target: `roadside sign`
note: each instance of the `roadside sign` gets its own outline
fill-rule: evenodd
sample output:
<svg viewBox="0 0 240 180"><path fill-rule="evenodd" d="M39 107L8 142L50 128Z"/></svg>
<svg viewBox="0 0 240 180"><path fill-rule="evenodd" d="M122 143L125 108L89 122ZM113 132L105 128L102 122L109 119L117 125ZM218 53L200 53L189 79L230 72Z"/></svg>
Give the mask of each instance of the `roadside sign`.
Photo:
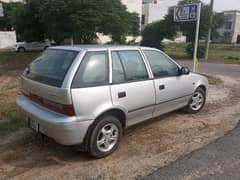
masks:
<svg viewBox="0 0 240 180"><path fill-rule="evenodd" d="M193 66L194 72L198 72L198 67L197 52L198 48L199 30L200 25L201 7L201 3L197 3L199 4L188 4L174 7L174 22L181 22L192 21L196 21L196 32L195 39L194 56L193 58L194 64Z"/></svg>
<svg viewBox="0 0 240 180"><path fill-rule="evenodd" d="M179 6L174 7L174 20L175 22L190 21L196 21L198 17L197 18L198 14L198 8L199 4L191 4L187 5Z"/></svg>
<svg viewBox="0 0 240 180"><path fill-rule="evenodd" d="M2 3L0 3L0 17L3 17L4 16Z"/></svg>

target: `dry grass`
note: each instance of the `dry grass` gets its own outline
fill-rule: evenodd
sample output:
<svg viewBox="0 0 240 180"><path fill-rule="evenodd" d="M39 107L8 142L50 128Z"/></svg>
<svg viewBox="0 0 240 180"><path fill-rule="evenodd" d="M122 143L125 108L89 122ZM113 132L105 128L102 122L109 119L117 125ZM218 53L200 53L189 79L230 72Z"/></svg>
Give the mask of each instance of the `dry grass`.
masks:
<svg viewBox="0 0 240 180"><path fill-rule="evenodd" d="M223 83L222 79L218 77L215 77L204 74L204 77L205 75L208 79L210 85L214 85L221 84Z"/></svg>
<svg viewBox="0 0 240 180"><path fill-rule="evenodd" d="M0 135L5 134L5 132L8 132L14 130L19 127L23 126L23 121L20 121L21 117L15 102L18 95L21 94L20 85L20 76L25 67L40 53L22 53L10 52L2 51L4 52L0 52Z"/></svg>

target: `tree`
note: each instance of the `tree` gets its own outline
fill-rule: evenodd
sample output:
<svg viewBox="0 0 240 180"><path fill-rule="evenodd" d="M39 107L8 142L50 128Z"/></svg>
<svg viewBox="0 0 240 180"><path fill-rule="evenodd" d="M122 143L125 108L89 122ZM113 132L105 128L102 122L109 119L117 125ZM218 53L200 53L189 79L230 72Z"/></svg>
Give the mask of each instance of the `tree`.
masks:
<svg viewBox="0 0 240 180"><path fill-rule="evenodd" d="M218 28L224 25L224 14L222 13L215 13L213 17L213 19L214 17L212 26L212 30L211 34L212 33L211 37L214 39L219 37L219 33L217 31Z"/></svg>
<svg viewBox="0 0 240 180"><path fill-rule="evenodd" d="M193 43L195 38L195 36L196 22L187 22L179 23L173 22L173 18L174 12L172 8L170 8L170 12L166 15L164 20L148 25L143 31L142 33L143 37L142 44L159 48L162 47L160 44L163 39L166 38L174 38L176 31L182 31L184 35L188 36L187 37L187 41ZM211 13L210 5L206 5L202 3L201 17L200 28L200 37L204 37L207 35L209 26L209 17ZM224 20L221 14L215 14L213 20L213 36L217 36L217 28L221 27L223 24L223 20ZM179 5L186 4L197 3L202 2L199 0L183 0L179 2Z"/></svg>
<svg viewBox="0 0 240 180"><path fill-rule="evenodd" d="M161 43L164 38L169 38L169 39L173 38L176 34L177 28L175 24L173 23L173 19L172 17L167 15L164 20L163 20L156 22L150 24L145 27L142 32L142 38L141 45L157 48L163 50L164 48L163 44Z"/></svg>
<svg viewBox="0 0 240 180"><path fill-rule="evenodd" d="M101 8L104 11L101 18L101 24L99 30L99 32L101 32L107 35L111 34L113 43L121 43L119 44L125 43L126 34L127 35L131 35L135 36L139 34L140 25L140 21L139 16L137 13L129 13L127 10L126 6L121 3L121 1L117 0L111 1L113 0L103 0L99 3L102 4L99 6L105 6Z"/></svg>
<svg viewBox="0 0 240 180"><path fill-rule="evenodd" d="M202 3L201 15L200 28L200 32L199 36L200 38L205 37L207 36L209 28L209 18L211 14L211 9L210 5L207 5L203 3L199 0L183 0L179 2L179 5L195 3ZM183 31L184 35L188 36L187 37L187 41L193 43L195 38L195 33L193 33L196 29L196 22L186 22L182 23L177 23L181 31ZM223 16L220 14L215 14L213 17L213 24L214 22L213 32L215 37L217 34L217 28L221 27L223 25L224 21ZM173 17L173 13L167 15Z"/></svg>
<svg viewBox="0 0 240 180"><path fill-rule="evenodd" d="M14 13L18 7L19 8L22 4L23 3L2 3L3 5L4 12L4 16L2 17L0 17L0 30L3 31L9 31L13 30L13 19Z"/></svg>
<svg viewBox="0 0 240 180"><path fill-rule="evenodd" d="M135 14L127 12L126 6L123 5L120 0L93 0L89 1L75 0L28 0L24 8L20 9L16 16L15 26L21 36L27 39L32 39L36 33L39 34L36 40L45 38L54 39L58 44L67 38L72 38L75 43L91 43L95 41L97 32L106 34L112 36L114 42L122 42L122 40L127 35L140 33L135 29L139 28L139 17ZM17 21L25 17L27 21L19 22ZM34 26L33 28L29 29L30 26Z"/></svg>
<svg viewBox="0 0 240 180"><path fill-rule="evenodd" d="M27 3L23 5L16 9L13 20L14 28L17 32L18 39L28 41L40 41L44 40L45 36L44 22L41 17L39 8L41 4L41 1L33 0L31 1L27 1Z"/></svg>

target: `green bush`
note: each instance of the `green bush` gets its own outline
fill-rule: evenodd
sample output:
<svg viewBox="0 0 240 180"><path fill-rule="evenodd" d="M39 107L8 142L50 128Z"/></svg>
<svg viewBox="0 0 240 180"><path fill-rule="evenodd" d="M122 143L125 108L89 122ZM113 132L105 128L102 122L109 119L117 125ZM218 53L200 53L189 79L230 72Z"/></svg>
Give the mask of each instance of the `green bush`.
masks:
<svg viewBox="0 0 240 180"><path fill-rule="evenodd" d="M227 59L230 60L240 60L240 57L232 56L228 56Z"/></svg>
<svg viewBox="0 0 240 180"><path fill-rule="evenodd" d="M199 58L203 58L205 53L205 46L201 44L199 44L198 48L198 52L197 57ZM188 55L189 56L193 57L194 53L194 44L190 43L192 44L188 44L186 48L186 52Z"/></svg>

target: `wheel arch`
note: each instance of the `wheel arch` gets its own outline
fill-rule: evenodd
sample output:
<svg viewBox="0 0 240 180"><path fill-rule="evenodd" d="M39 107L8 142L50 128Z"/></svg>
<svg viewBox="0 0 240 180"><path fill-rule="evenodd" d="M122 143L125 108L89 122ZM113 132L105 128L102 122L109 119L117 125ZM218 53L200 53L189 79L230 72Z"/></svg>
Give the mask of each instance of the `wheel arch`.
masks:
<svg viewBox="0 0 240 180"><path fill-rule="evenodd" d="M207 89L205 85L201 84L202 85L199 85L196 89L200 88L204 90L205 94L207 91Z"/></svg>
<svg viewBox="0 0 240 180"><path fill-rule="evenodd" d="M81 145L80 149L84 151L88 151L89 141L90 136L95 126L98 122L98 120L102 117L106 115L112 115L118 119L119 119L119 120L122 125L123 129L126 127L126 118L127 118L126 114L123 109L117 108L111 108L113 109L109 109L101 113L95 118L94 122L90 125L84 138L84 140L82 144Z"/></svg>
<svg viewBox="0 0 240 180"><path fill-rule="evenodd" d="M26 51L26 48L22 46L20 46L16 49L19 51L21 50L19 49L24 49L22 50Z"/></svg>
<svg viewBox="0 0 240 180"><path fill-rule="evenodd" d="M94 122L95 122L102 117L107 115L111 115L117 118L121 123L123 128L127 127L126 126L126 113L122 110L118 108L114 108L107 110L103 112L99 115L97 116Z"/></svg>

